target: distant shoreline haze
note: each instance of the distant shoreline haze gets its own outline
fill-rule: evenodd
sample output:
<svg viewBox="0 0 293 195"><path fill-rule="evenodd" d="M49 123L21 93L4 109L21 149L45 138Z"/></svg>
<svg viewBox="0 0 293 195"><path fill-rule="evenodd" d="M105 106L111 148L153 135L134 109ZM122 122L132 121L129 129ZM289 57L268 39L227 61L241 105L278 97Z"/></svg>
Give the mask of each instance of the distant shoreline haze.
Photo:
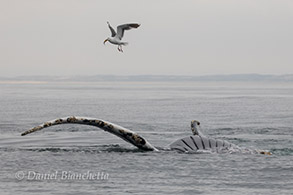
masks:
<svg viewBox="0 0 293 195"><path fill-rule="evenodd" d="M0 81L14 81L18 82L22 81L37 82L70 82L74 81L79 82L89 82L112 81L124 81L131 82L131 81L135 82L158 81L164 81L168 82L177 81L239 81L243 82L256 81L283 82L293 82L293 74L281 75L273 75L251 74L232 74L230 75L211 75L195 76L173 75L126 75L128 76L120 75L94 75L88 76L84 75L74 76L27 76L5 77L0 77Z"/></svg>

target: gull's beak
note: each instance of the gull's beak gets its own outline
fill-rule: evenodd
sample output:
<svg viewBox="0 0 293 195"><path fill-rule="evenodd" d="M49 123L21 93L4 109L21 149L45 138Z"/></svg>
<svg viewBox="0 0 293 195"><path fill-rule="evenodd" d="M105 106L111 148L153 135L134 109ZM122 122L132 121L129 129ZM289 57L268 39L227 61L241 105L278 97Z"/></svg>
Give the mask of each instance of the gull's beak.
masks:
<svg viewBox="0 0 293 195"><path fill-rule="evenodd" d="M108 40L107 38L103 43L105 46L105 44Z"/></svg>

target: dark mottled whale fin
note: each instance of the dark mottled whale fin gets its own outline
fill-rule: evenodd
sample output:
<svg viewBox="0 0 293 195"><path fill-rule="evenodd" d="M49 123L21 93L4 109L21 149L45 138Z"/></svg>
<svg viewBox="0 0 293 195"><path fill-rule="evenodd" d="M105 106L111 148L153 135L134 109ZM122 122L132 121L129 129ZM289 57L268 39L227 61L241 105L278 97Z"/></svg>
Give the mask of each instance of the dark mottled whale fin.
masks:
<svg viewBox="0 0 293 195"><path fill-rule="evenodd" d="M73 117L68 117L55 119L51 121L46 122L29 130L28 130L21 134L23 136L40 130L48 127L56 125L72 123L73 124L78 124L94 126L100 128L121 138L142 150L153 150L157 151L157 149L153 146L145 139L136 133L130 130L115 124L99 119L90 118L82 117L77 117L71 116Z"/></svg>

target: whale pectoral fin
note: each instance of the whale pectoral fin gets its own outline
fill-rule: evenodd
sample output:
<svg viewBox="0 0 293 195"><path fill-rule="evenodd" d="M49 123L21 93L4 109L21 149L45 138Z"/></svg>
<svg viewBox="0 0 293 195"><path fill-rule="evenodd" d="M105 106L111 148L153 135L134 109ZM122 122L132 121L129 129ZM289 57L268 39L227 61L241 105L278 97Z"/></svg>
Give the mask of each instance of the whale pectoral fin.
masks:
<svg viewBox="0 0 293 195"><path fill-rule="evenodd" d="M120 126L103 120L91 118L81 117L76 117L72 116L70 117L60 118L49 121L42 124L26 131L21 134L21 136L25 136L26 135L43 129L51 126L70 123L71 124L77 124L94 126L104 130L119 137L137 147L140 149L145 150L153 150L158 151L155 147L150 144L146 139L139 135L137 133L125 128Z"/></svg>

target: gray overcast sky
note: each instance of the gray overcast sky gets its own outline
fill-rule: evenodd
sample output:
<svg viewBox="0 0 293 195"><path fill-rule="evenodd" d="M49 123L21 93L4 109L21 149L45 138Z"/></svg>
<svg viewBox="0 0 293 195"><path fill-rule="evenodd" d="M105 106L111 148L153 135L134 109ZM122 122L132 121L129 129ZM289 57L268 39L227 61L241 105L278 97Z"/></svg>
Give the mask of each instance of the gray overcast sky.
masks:
<svg viewBox="0 0 293 195"><path fill-rule="evenodd" d="M293 0L162 0L150 0L146 1L134 0L104 0L0 0L0 69L0 76L37 75L83 75L112 74L131 75L135 74L190 75L247 73L275 74L293 74ZM102 42L111 34L107 26L108 20L116 30L116 25L129 22L137 22L142 24L140 28L125 32L124 40L129 42L128 46L124 47L124 53L119 53L117 47L108 43L104 46Z"/></svg>

